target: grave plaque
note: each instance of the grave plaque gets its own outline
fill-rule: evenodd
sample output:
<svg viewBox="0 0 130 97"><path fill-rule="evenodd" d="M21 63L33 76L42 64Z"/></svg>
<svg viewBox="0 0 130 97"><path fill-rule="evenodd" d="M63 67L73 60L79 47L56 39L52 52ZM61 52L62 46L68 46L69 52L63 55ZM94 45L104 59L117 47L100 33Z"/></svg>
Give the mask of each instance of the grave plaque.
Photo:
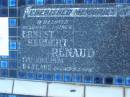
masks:
<svg viewBox="0 0 130 97"><path fill-rule="evenodd" d="M30 6L21 8L20 17L20 37L19 44L20 42L19 55L19 70L23 71L42 72L42 73L47 72L54 73L59 72L63 73L65 72L82 74L85 75L85 74L107 76L128 76L130 73L130 6L104 5L65 5L67 6L61 5L50 5L42 7Z"/></svg>

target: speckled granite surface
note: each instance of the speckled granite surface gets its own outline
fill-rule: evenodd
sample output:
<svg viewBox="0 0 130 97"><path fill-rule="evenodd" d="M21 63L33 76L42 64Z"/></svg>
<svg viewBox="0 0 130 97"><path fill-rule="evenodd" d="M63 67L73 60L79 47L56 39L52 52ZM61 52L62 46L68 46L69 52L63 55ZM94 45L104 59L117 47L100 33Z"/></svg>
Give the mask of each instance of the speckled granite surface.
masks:
<svg viewBox="0 0 130 97"><path fill-rule="evenodd" d="M20 28L21 34L20 41L21 47L19 50L19 57L20 61L19 70L28 72L32 71L33 72L53 72L51 73L60 72L69 72L73 73L86 74L106 76L116 76L114 75L123 76L128 76L130 73L130 13L129 15L130 9L130 5L119 6L121 5L116 5L84 6L76 5L78 6L58 6L54 5L56 6L36 7L32 6L24 8L22 8L20 21L21 23L21 30Z"/></svg>

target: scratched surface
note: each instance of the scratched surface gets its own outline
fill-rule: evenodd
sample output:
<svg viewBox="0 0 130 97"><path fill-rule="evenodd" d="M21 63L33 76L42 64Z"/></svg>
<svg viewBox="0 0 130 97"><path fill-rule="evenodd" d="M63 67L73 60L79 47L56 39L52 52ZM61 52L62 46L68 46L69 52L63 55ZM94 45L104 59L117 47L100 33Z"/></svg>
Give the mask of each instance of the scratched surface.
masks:
<svg viewBox="0 0 130 97"><path fill-rule="evenodd" d="M65 6L66 8L65 10L64 6L58 6L54 5L56 6L36 7L32 6L28 7L22 7L20 15L20 24L21 30L20 28L21 35L20 33L20 38L19 60L20 64L18 69L22 71L42 72L46 71L53 72L65 72L78 73L107 76L108 75L121 75L126 76L130 74L130 21L129 6L118 6L114 5L110 6Z"/></svg>

